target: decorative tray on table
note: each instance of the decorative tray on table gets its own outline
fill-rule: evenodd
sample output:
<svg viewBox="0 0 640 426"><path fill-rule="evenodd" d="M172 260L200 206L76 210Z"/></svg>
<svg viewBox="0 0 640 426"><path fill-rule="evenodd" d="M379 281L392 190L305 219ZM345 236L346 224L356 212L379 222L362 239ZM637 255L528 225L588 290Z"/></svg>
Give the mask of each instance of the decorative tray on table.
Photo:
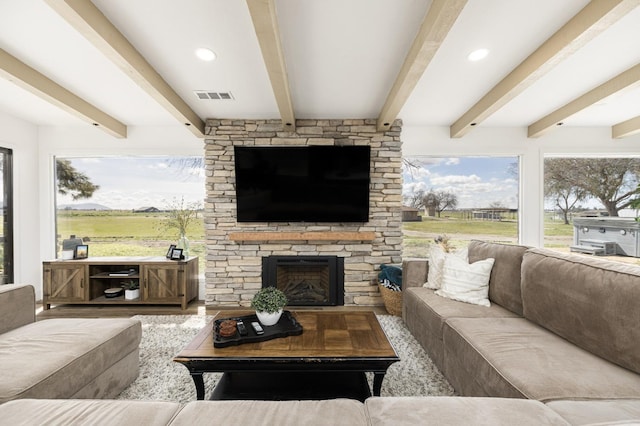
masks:
<svg viewBox="0 0 640 426"><path fill-rule="evenodd" d="M259 322L256 314L218 319L214 321L213 328L213 343L215 348L221 348L248 343L260 342L278 338L302 334L303 328L297 321L290 311L284 310L277 324L270 326L262 326L265 333L258 335L250 323L255 322ZM223 328L222 323L229 320L243 323L246 330L246 335L241 335L236 328L235 333L228 336L221 336L229 332L222 332L220 328Z"/></svg>

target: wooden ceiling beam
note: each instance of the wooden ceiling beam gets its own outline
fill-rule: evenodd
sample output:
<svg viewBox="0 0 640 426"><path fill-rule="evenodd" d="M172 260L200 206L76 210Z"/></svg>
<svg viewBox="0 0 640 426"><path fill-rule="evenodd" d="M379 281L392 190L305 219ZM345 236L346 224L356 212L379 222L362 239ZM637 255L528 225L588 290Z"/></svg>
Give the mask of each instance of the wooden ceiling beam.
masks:
<svg viewBox="0 0 640 426"><path fill-rule="evenodd" d="M547 115L529 126L528 127L528 137L533 138L539 137L552 128L561 124L564 120L578 112L608 97L617 93L637 86L640 81L640 63L577 98Z"/></svg>
<svg viewBox="0 0 640 426"><path fill-rule="evenodd" d="M640 116L638 116L625 121L615 124L612 128L612 138L618 139L634 135L640 133Z"/></svg>
<svg viewBox="0 0 640 426"><path fill-rule="evenodd" d="M187 104L119 31L90 0L45 0L50 6L115 64L141 87L180 122L187 126L194 135L201 138L205 135L205 123Z"/></svg>
<svg viewBox="0 0 640 426"><path fill-rule="evenodd" d="M284 55L282 48L275 6L275 0L246 0L262 54L282 121L284 131L295 131L295 119Z"/></svg>
<svg viewBox="0 0 640 426"><path fill-rule="evenodd" d="M472 127L480 123L538 80L558 64L605 30L640 4L640 0L593 0L540 46L457 120L450 126L450 137L455 138L460 138L470 131Z"/></svg>
<svg viewBox="0 0 640 426"><path fill-rule="evenodd" d="M14 57L4 50L0 48L0 75L15 84L37 96L90 124L98 127L116 138L127 138L127 126L76 95L31 67Z"/></svg>
<svg viewBox="0 0 640 426"><path fill-rule="evenodd" d="M388 130L409 97L465 6L468 0L434 0L428 10L417 34L384 104L377 121L377 130L382 131Z"/></svg>

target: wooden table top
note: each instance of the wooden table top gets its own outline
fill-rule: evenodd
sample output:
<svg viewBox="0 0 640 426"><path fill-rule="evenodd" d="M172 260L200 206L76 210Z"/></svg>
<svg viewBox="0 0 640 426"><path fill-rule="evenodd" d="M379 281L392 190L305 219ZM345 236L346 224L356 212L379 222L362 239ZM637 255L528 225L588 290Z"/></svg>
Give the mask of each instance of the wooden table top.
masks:
<svg viewBox="0 0 640 426"><path fill-rule="evenodd" d="M223 348L215 348L213 344L213 321L208 324L198 334L173 360L179 362L187 362L191 360L267 359L308 358L345 358L354 359L388 358L398 360L397 356L380 325L374 313L370 311L295 311L291 312L303 328L303 334L254 343L249 343ZM252 314L246 311L221 311L216 318L225 318Z"/></svg>

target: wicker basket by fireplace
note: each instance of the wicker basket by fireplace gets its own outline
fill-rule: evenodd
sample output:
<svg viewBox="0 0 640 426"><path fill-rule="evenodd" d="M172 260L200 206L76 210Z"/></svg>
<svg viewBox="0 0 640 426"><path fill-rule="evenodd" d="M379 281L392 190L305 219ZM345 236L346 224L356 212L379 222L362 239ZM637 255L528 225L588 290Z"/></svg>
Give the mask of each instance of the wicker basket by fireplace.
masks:
<svg viewBox="0 0 640 426"><path fill-rule="evenodd" d="M378 285L380 293L387 311L391 315L402 316L402 291L394 291L390 289L379 283Z"/></svg>

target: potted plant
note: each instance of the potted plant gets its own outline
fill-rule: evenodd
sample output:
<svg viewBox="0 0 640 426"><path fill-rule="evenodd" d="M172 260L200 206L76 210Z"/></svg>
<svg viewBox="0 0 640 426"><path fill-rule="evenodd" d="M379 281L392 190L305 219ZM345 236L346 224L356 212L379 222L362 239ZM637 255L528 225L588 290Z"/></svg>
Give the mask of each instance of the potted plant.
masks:
<svg viewBox="0 0 640 426"><path fill-rule="evenodd" d="M122 286L125 290L125 300L129 300L138 299L140 296L139 289L139 285L138 281L134 280L130 280L122 282Z"/></svg>
<svg viewBox="0 0 640 426"><path fill-rule="evenodd" d="M269 286L263 288L256 293L251 302L251 307L255 309L258 319L263 326L270 326L276 324L281 316L283 309L288 302L286 295L280 290L273 286Z"/></svg>

